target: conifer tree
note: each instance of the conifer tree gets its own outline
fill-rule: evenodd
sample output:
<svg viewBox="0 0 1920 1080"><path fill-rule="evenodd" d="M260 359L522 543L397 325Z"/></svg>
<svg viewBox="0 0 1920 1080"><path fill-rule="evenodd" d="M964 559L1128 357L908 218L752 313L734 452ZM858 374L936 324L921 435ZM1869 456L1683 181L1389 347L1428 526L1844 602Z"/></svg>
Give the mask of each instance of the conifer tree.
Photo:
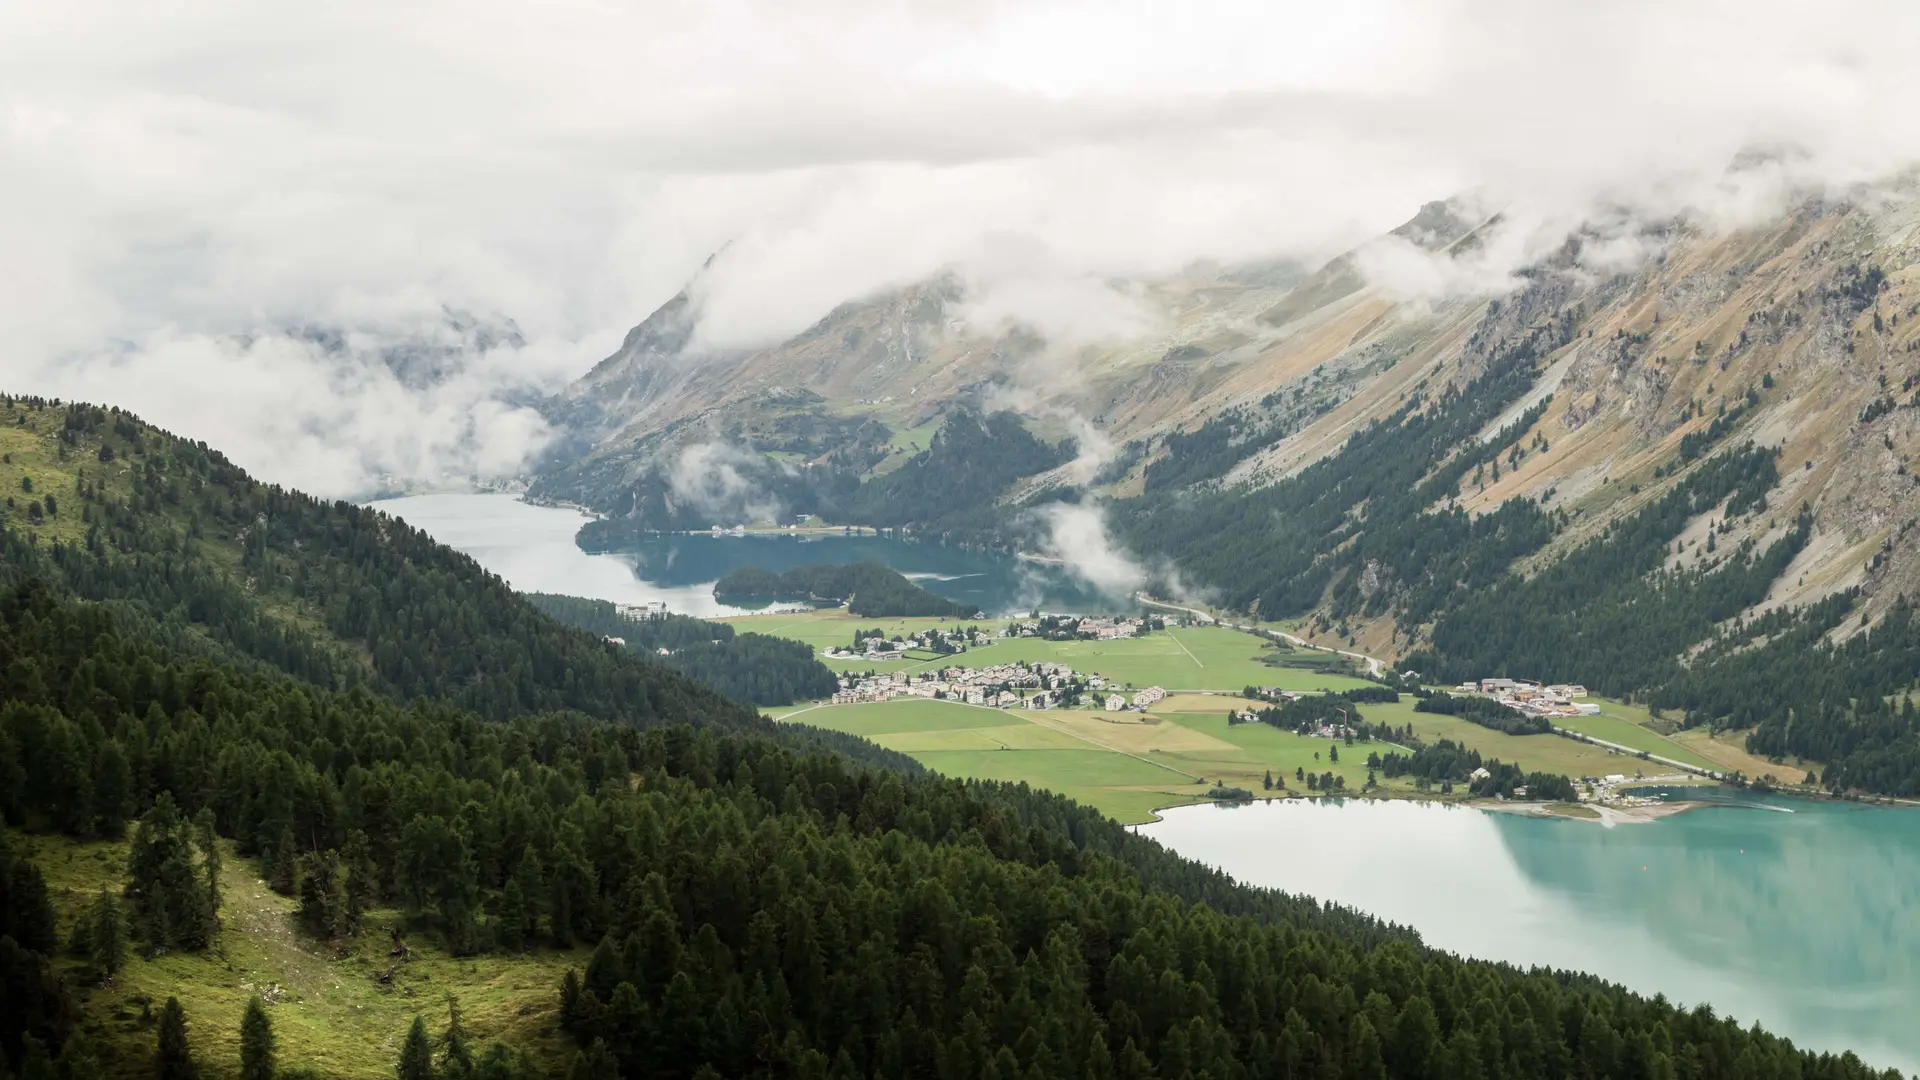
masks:
<svg viewBox="0 0 1920 1080"><path fill-rule="evenodd" d="M213 810L209 807L203 807L194 818L195 840L202 852L202 873L205 883L210 911L217 913L222 901L220 882L222 860Z"/></svg>
<svg viewBox="0 0 1920 1080"><path fill-rule="evenodd" d="M260 998L256 996L248 1004L241 1025L241 1059L240 1080L275 1080L277 1045L272 1028L272 1023Z"/></svg>
<svg viewBox="0 0 1920 1080"><path fill-rule="evenodd" d="M374 858L370 842L364 830L355 829L348 831L345 848L342 853L342 861L345 872L349 915L357 923L365 912L377 903L381 895L379 867Z"/></svg>
<svg viewBox="0 0 1920 1080"><path fill-rule="evenodd" d="M296 849L291 827L283 826L275 844L275 858L271 886L282 895L291 896L295 893L297 882Z"/></svg>
<svg viewBox="0 0 1920 1080"><path fill-rule="evenodd" d="M137 827L129 857L128 896L134 900L139 932L156 950L176 946L192 949L206 947L217 925L208 894L193 864L188 825L181 818L171 793L162 792Z"/></svg>
<svg viewBox="0 0 1920 1080"><path fill-rule="evenodd" d="M433 1080L435 1074L432 1059L432 1044L423 1018L416 1014L402 1049L397 1068L398 1080Z"/></svg>
<svg viewBox="0 0 1920 1080"><path fill-rule="evenodd" d="M88 958L92 975L102 982L111 981L124 966L128 950L126 923L118 900L103 886L85 918L88 930Z"/></svg>
<svg viewBox="0 0 1920 1080"><path fill-rule="evenodd" d="M198 1070L190 1049L184 1010L176 997L169 997L162 1011L154 1064L155 1080L198 1080Z"/></svg>
<svg viewBox="0 0 1920 1080"><path fill-rule="evenodd" d="M596 1038L589 1047L577 1054L567 1075L567 1080L620 1080L619 1066L613 1054L604 1041Z"/></svg>
<svg viewBox="0 0 1920 1080"><path fill-rule="evenodd" d="M93 810L95 832L99 837L113 839L123 838L129 808L133 795L133 775L125 752L118 740L106 739L101 744L94 761Z"/></svg>
<svg viewBox="0 0 1920 1080"><path fill-rule="evenodd" d="M4 834L0 832L0 934L13 937L19 947L33 952L50 953L55 949L57 941L55 918L44 876L36 865L24 858L14 859L7 853Z"/></svg>
<svg viewBox="0 0 1920 1080"><path fill-rule="evenodd" d="M444 1080L466 1080L475 1075L475 1063L461 1017L457 996L448 994L449 1022L442 1041L445 1047L440 1073Z"/></svg>

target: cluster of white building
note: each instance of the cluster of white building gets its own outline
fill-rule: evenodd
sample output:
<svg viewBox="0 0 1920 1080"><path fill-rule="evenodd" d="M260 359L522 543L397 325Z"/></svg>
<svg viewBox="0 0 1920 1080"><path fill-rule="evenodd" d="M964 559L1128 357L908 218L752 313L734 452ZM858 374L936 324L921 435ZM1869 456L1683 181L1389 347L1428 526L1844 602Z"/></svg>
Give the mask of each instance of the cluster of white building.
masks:
<svg viewBox="0 0 1920 1080"><path fill-rule="evenodd" d="M915 676L902 672L859 675L850 673L840 675L841 688L830 700L834 704L886 701L903 696L957 701L988 707L1046 709L1058 706L1063 690L1082 689L1097 694L1107 688L1107 680L1096 674L1081 675L1065 664L1048 663L1012 663L980 668L949 667ZM1144 710L1165 697L1165 689L1151 686L1135 693L1130 702L1124 694L1107 693L1104 700L1107 711Z"/></svg>
<svg viewBox="0 0 1920 1080"><path fill-rule="evenodd" d="M1157 685L1136 692L1130 704L1120 694L1109 694L1106 699L1106 711L1120 711L1126 708L1144 710L1166 697L1166 691Z"/></svg>
<svg viewBox="0 0 1920 1080"><path fill-rule="evenodd" d="M1660 805L1660 800L1652 797L1625 794L1620 790L1625 787L1645 784L1650 781L1637 777L1630 778L1622 774L1611 774L1604 777L1582 777L1582 783L1576 797L1581 801L1597 802L1616 807L1639 807Z"/></svg>
<svg viewBox="0 0 1920 1080"><path fill-rule="evenodd" d="M897 659L900 653L910 649L923 649L933 651L957 651L991 643L991 638L974 627L968 626L957 629L929 628L904 638L887 639L879 637L867 637L861 644L860 649L834 647L823 650L826 657L840 660L864 658L872 660L886 660Z"/></svg>
<svg viewBox="0 0 1920 1080"><path fill-rule="evenodd" d="M1576 700L1587 696L1588 690L1581 684L1541 684L1524 680L1501 678L1489 678L1460 684L1454 693L1487 697L1529 716L1562 717L1599 714L1600 705Z"/></svg>
<svg viewBox="0 0 1920 1080"><path fill-rule="evenodd" d="M1138 617L1082 617L1073 622L1073 631L1076 637L1104 640L1131 638L1147 632L1151 628L1146 619ZM1038 620L1026 620L1010 623L1000 631L1004 637L1047 637L1047 628ZM1058 618L1047 620L1057 627L1061 624Z"/></svg>

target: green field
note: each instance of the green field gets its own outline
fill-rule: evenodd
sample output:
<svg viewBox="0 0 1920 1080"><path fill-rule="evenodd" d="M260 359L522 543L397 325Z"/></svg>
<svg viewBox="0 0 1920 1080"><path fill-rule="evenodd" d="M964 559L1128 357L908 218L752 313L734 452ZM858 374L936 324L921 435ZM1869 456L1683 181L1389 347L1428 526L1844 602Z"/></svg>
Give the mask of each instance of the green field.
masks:
<svg viewBox="0 0 1920 1080"><path fill-rule="evenodd" d="M951 665L983 667L1019 661L1065 663L1078 672L1095 673L1132 687L1159 686L1172 690L1237 691L1248 685L1273 686L1296 691L1337 690L1366 685L1365 680L1298 667L1283 667L1262 663L1260 657L1318 659L1317 653L1286 651L1251 635L1219 627L1174 628L1133 639L1059 642L1036 639L996 639L993 644L939 659L878 662L864 659L824 661L838 671L919 671ZM854 630L880 628L891 638L938 626L953 627L956 621L935 619L861 619L836 610L796 615L755 615L724 620L739 629L799 640L817 648L851 645ZM1003 620L981 620L974 624L997 631Z"/></svg>
<svg viewBox="0 0 1920 1080"><path fill-rule="evenodd" d="M1363 704L1364 717L1370 722L1385 723L1397 728L1411 724L1416 737L1428 744L1444 738L1479 752L1484 757L1519 764L1528 770L1562 774L1575 778L1593 775L1675 772L1671 767L1552 734L1510 735L1457 718L1438 714L1414 712L1412 698L1405 698L1397 704ZM1668 755L1682 761L1694 757L1677 747ZM1658 738L1652 732L1643 730L1645 737Z"/></svg>
<svg viewBox="0 0 1920 1080"><path fill-rule="evenodd" d="M1555 719L1556 725L1593 737L1699 767L1718 770L1724 767L1681 744L1644 726L1632 716L1637 712L1644 718L1644 711L1603 699L1593 698L1593 702L1601 706L1601 715Z"/></svg>
<svg viewBox="0 0 1920 1080"><path fill-rule="evenodd" d="M567 967L585 967L586 951L542 949L520 957L496 954L456 959L420 938L409 940L413 955L386 985L373 977L388 968L388 927L400 925L399 911L369 911L364 932L341 953L294 930L294 901L271 892L258 878L259 867L226 845L223 862L222 929L211 950L145 959L135 950L111 988L96 986L80 976L81 960L60 960L84 1006L85 1032L107 1076L150 1076L158 1011L168 996L178 996L186 1012L203 1076L223 1077L237 1074L239 1022L251 996L267 999L283 1067L303 1066L329 1078L392 1078L402 1042L416 1013L437 1033L446 1025L448 994L457 996L465 1027L483 1043L502 1038L528 1050L536 1063L555 1069L573 1050L557 1029L558 985ZM125 884L126 842L85 842L13 833L9 839L45 872L63 940L77 917L104 886L117 892Z"/></svg>
<svg viewBox="0 0 1920 1080"><path fill-rule="evenodd" d="M1249 703L1233 696L1200 698L1190 695L1168 699L1169 711L1148 714L1110 714L1078 710L1000 710L924 699L810 708L787 713L792 720L861 736L907 754L940 773L958 777L1019 782L1060 793L1130 823L1151 820L1155 808L1205 801L1205 792L1217 781L1265 795L1262 780L1269 769L1294 793L1305 791L1295 769L1339 774L1356 793L1366 780L1365 757L1380 745L1338 746L1342 759L1337 765L1326 759L1334 744L1257 724L1228 726L1226 713Z"/></svg>

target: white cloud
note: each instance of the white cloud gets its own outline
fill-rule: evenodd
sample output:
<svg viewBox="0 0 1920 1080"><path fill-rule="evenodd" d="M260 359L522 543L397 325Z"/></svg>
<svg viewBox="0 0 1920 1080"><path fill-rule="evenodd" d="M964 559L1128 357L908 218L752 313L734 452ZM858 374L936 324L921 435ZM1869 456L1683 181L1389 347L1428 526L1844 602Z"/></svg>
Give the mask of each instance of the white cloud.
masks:
<svg viewBox="0 0 1920 1080"><path fill-rule="evenodd" d="M700 509L717 521L737 523L762 523L776 520L781 508L778 501L762 489L747 472L764 465L765 459L760 455L716 441L688 445L679 451L668 474L670 489L675 497Z"/></svg>
<svg viewBox="0 0 1920 1080"><path fill-rule="evenodd" d="M1036 511L1047 531L1041 543L1041 554L1057 560L1076 577L1108 597L1129 598L1149 580L1146 568L1113 540L1107 529L1104 508L1096 504L1050 503Z"/></svg>
<svg viewBox="0 0 1920 1080"><path fill-rule="evenodd" d="M84 0L0 7L0 384L13 391L101 397L223 446L246 466L332 494L362 490L373 476L516 467L545 435L510 399L581 373L724 246L704 285L702 342L732 347L782 338L846 300L951 268L975 286L971 319L1021 322L1074 342L1126 333L1141 310L1113 280L1168 271L1199 257L1324 256L1379 233L1430 199L1482 184L1510 200L1514 254L1599 206L1654 216L1687 208L1724 225L1765 218L1795 188L1871 179L1920 160L1920 10L1901 0L1836 0L1817 9L1784 0L1628 0L1596 6L1489 0L1154 4L1138 0L966 0L957 4L716 2L313 4ZM527 344L472 357L464 375L425 387L390 379L379 359L391 346L433 335L446 307L515 319ZM1369 266L1415 294L1498 284L1499 260L1440 272L1386 249ZM354 348L321 356L280 332L311 325L354 332ZM1794 146L1777 164L1726 177L1732 155L1750 145ZM1593 248L1592 260L1634 259L1642 249L1629 228Z"/></svg>

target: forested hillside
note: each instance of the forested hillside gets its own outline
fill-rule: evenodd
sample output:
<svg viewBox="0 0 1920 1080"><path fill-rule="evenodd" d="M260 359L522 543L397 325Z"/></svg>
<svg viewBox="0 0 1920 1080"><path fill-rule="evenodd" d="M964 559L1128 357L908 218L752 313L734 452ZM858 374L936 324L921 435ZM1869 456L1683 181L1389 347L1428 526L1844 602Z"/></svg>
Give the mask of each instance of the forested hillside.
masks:
<svg viewBox="0 0 1920 1080"><path fill-rule="evenodd" d="M1069 444L1050 445L1031 434L1017 414L1004 411L982 414L966 407L948 414L927 449L894 470L863 482L847 503L844 520L881 527L907 527L924 536L979 540L1002 536L1000 517L992 512L993 504L1016 480L1052 469L1073 457Z"/></svg>
<svg viewBox="0 0 1920 1080"><path fill-rule="evenodd" d="M608 601L534 592L526 596L536 607L566 624L612 639L633 653L651 657L734 700L768 707L828 697L838 688L836 676L802 643L751 632L739 634L728 624L668 613L636 617L624 616Z"/></svg>
<svg viewBox="0 0 1920 1080"><path fill-rule="evenodd" d="M1702 1009L1687 1012L1581 978L1457 960L1362 916L1232 884L1077 806L1023 789L869 770L834 755L801 755L759 739L552 715L491 724L443 704L403 707L363 691L325 691L278 674L240 674L120 634L103 606L60 600L32 582L0 597L1 757L7 826L88 838L135 828L122 890L55 904L41 868L5 844L0 917L1 1043L8 1065L34 1075L58 1055L62 1076L228 1074L233 1045L248 1075L272 1075L274 1015L299 1005L254 1003L242 1017L190 1015L170 1001L156 1027L126 1009L119 982L183 995L227 976L207 949L228 900L218 862L229 841L272 887L297 898L297 933L351 955L366 924L389 910L413 933L459 955L505 951L533 958L580 940L599 944L536 1005L578 1043L573 1061L502 1043L507 1031L460 1025L437 1047L421 1023L393 1045L402 1076L889 1076L1186 1077L1579 1076L1864 1078L1877 1075L1849 1056L1816 1055ZM329 1056L303 1042L281 1047L287 1076ZM410 958L400 954L382 977L405 980Z"/></svg>
<svg viewBox="0 0 1920 1080"><path fill-rule="evenodd" d="M153 429L126 413L91 406L0 398L0 486L32 489L39 512L8 506L0 542L0 586L38 577L60 594L109 603L127 628L174 647L246 669L273 669L333 690L360 687L404 701L423 696L495 720L564 708L639 727L671 722L834 742L844 751L906 768L907 761L857 739L766 724L750 706L730 701L675 670L555 621L472 560L386 514L344 502L330 502L255 481L214 450Z"/></svg>

